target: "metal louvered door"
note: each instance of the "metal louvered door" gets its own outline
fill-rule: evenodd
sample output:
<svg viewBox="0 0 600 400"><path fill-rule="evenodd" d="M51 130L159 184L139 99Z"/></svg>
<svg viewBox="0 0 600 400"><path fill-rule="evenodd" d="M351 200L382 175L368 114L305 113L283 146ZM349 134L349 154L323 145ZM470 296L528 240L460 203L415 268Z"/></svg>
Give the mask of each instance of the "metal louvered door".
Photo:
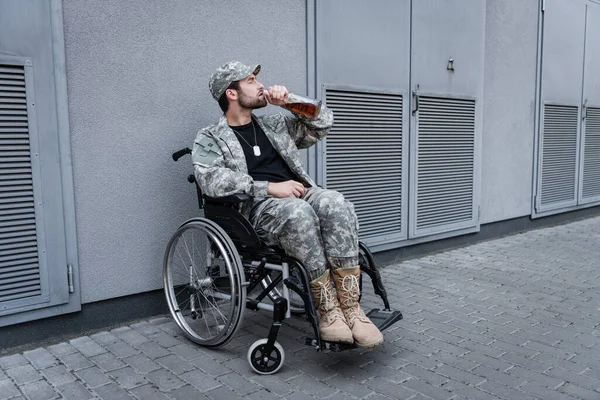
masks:
<svg viewBox="0 0 600 400"><path fill-rule="evenodd" d="M50 220L44 220L44 212L61 214L62 210L45 209L42 194L42 174L40 166L38 140L33 70L31 59L21 58L0 57L0 272L0 317L17 312L68 302L68 290L66 274L60 277L50 275L46 239L55 244L57 237L48 238L48 233L56 233L54 228L45 226ZM65 229L59 225L57 229Z"/></svg>
<svg viewBox="0 0 600 400"><path fill-rule="evenodd" d="M412 2L412 45L411 61L412 65L411 82L413 89L412 109L413 121L410 134L410 178L409 237L414 238L455 231L479 228L479 165L482 97L485 25L485 2L478 0L419 0ZM430 26L437 26L433 32Z"/></svg>
<svg viewBox="0 0 600 400"><path fill-rule="evenodd" d="M541 98L541 119L538 151L537 182L535 209L537 213L546 213L557 212L577 205L578 197L581 117L580 110L582 92L586 2L582 0L574 0L567 2L560 0L546 0L546 7L543 16L544 20Z"/></svg>
<svg viewBox="0 0 600 400"><path fill-rule="evenodd" d="M588 204L600 201L600 5L590 2L587 6L586 24L585 57L583 96L584 101L582 113L582 134L583 132L580 171L579 204Z"/></svg>
<svg viewBox="0 0 600 400"><path fill-rule="evenodd" d="M354 205L360 224L360 238L370 243L398 241L406 238L406 230L403 217L405 210L403 163L405 156L405 149L403 131L403 96L399 94L333 87L326 87L325 94L326 105L332 110L335 116L335 123L327 139L325 162L327 171L325 187L342 192Z"/></svg>
<svg viewBox="0 0 600 400"><path fill-rule="evenodd" d="M315 2L315 31L316 59L315 82L318 94L334 114L334 125L326 138L315 146L316 159L323 162L317 165L316 181L328 189L337 190L353 203L360 225L359 236L374 252L396 247L408 238L408 135L410 99L410 0L320 0ZM379 23L364 25L365 20Z"/></svg>

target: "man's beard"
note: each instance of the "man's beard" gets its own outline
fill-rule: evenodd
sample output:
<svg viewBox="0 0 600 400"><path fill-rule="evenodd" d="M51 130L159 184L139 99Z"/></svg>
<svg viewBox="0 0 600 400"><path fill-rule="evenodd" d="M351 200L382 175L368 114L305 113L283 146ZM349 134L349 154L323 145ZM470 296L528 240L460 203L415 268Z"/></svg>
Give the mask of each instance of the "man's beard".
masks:
<svg viewBox="0 0 600 400"><path fill-rule="evenodd" d="M244 93L240 91L238 102L241 107L248 109L257 109L262 108L267 106L267 101L265 97L262 98L249 96Z"/></svg>

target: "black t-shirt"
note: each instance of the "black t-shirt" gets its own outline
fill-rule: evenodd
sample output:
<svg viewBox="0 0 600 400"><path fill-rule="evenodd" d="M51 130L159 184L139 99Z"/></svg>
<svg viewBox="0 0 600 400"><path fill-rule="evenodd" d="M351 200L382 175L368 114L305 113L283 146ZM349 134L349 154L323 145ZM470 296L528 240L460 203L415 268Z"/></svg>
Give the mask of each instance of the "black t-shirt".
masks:
<svg viewBox="0 0 600 400"><path fill-rule="evenodd" d="M250 123L240 126L230 127L234 132L244 152L247 164L249 175L256 181L281 182L289 180L301 181L289 167L271 143L257 122L251 121ZM260 155L256 157L253 146L257 145L259 149Z"/></svg>

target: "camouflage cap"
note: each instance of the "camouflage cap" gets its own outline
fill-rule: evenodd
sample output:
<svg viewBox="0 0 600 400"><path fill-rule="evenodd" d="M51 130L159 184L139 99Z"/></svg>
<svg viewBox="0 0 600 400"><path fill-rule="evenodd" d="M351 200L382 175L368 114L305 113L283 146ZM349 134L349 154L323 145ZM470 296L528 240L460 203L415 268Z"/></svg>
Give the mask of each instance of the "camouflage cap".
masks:
<svg viewBox="0 0 600 400"><path fill-rule="evenodd" d="M214 99L218 101L219 99L232 82L245 78L251 74L257 75L260 71L261 65L247 66L238 61L230 61L216 70L212 75L209 82L209 88Z"/></svg>

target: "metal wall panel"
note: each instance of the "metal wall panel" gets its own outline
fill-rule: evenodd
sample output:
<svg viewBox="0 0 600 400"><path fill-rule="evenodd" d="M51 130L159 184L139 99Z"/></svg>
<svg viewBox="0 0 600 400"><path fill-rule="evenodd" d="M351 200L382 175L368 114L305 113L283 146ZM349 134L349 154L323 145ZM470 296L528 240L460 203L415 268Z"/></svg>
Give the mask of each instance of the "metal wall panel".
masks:
<svg viewBox="0 0 600 400"><path fill-rule="evenodd" d="M57 2L5 0L0 3L0 64L4 65L0 87L2 101L0 123L0 167L2 179L0 229L2 240L0 248L0 326L80 309L77 299L72 303L69 291L66 233L73 234L74 226L65 227L65 213L67 209L63 200L63 179L60 143L64 139L58 129L58 104L55 77L65 71L55 71L54 48L63 44L52 42L55 37L52 22L51 9ZM19 69L23 70L24 86L20 82L15 73Z"/></svg>
<svg viewBox="0 0 600 400"><path fill-rule="evenodd" d="M419 0L412 3L411 85L413 89L414 106L413 110L414 120L410 135L411 156L410 181L409 238L420 237L478 226L481 121L485 35L485 2L478 0Z"/></svg>
<svg viewBox="0 0 600 400"><path fill-rule="evenodd" d="M583 118L581 162L579 200L579 204L587 204L600 201L600 5L591 2L587 4L585 50L585 60L583 94Z"/></svg>
<svg viewBox="0 0 600 400"><path fill-rule="evenodd" d="M335 114L335 124L328 136L325 156L326 178L325 184L327 188L337 190L353 203L360 223L360 239L368 243L387 242L406 238L406 228L403 220L405 200L403 193L403 154L403 96L398 94L332 87L327 87L325 93L326 104Z"/></svg>
<svg viewBox="0 0 600 400"><path fill-rule="evenodd" d="M578 160L578 138L579 120L578 107L570 106L546 104L543 113L543 128L544 132L541 155L541 168L543 172L541 179L540 203L541 207L551 206L557 204L575 204L576 181Z"/></svg>
<svg viewBox="0 0 600 400"><path fill-rule="evenodd" d="M475 120L475 101L467 99L419 96L417 134L415 203L414 214L415 223L414 232L417 234L445 232L450 224L454 229L473 226L474 214L473 208L475 165L475 141L476 137Z"/></svg>
<svg viewBox="0 0 600 400"><path fill-rule="evenodd" d="M334 127L324 142L317 146L317 182L329 188L338 189L354 203L359 218L361 239L371 246L405 240L407 236L407 202L408 184L407 180L409 99L410 43L410 0L378 0L367 2L359 0L328 0L316 2L316 77L317 91L334 111L335 120Z"/></svg>
<svg viewBox="0 0 600 400"><path fill-rule="evenodd" d="M575 0L567 2L560 0L547 0L543 18L544 23L542 48L541 109L541 118L538 157L538 174L535 204L537 212L559 211L577 205L578 182L579 178L580 114L583 74L586 0Z"/></svg>

